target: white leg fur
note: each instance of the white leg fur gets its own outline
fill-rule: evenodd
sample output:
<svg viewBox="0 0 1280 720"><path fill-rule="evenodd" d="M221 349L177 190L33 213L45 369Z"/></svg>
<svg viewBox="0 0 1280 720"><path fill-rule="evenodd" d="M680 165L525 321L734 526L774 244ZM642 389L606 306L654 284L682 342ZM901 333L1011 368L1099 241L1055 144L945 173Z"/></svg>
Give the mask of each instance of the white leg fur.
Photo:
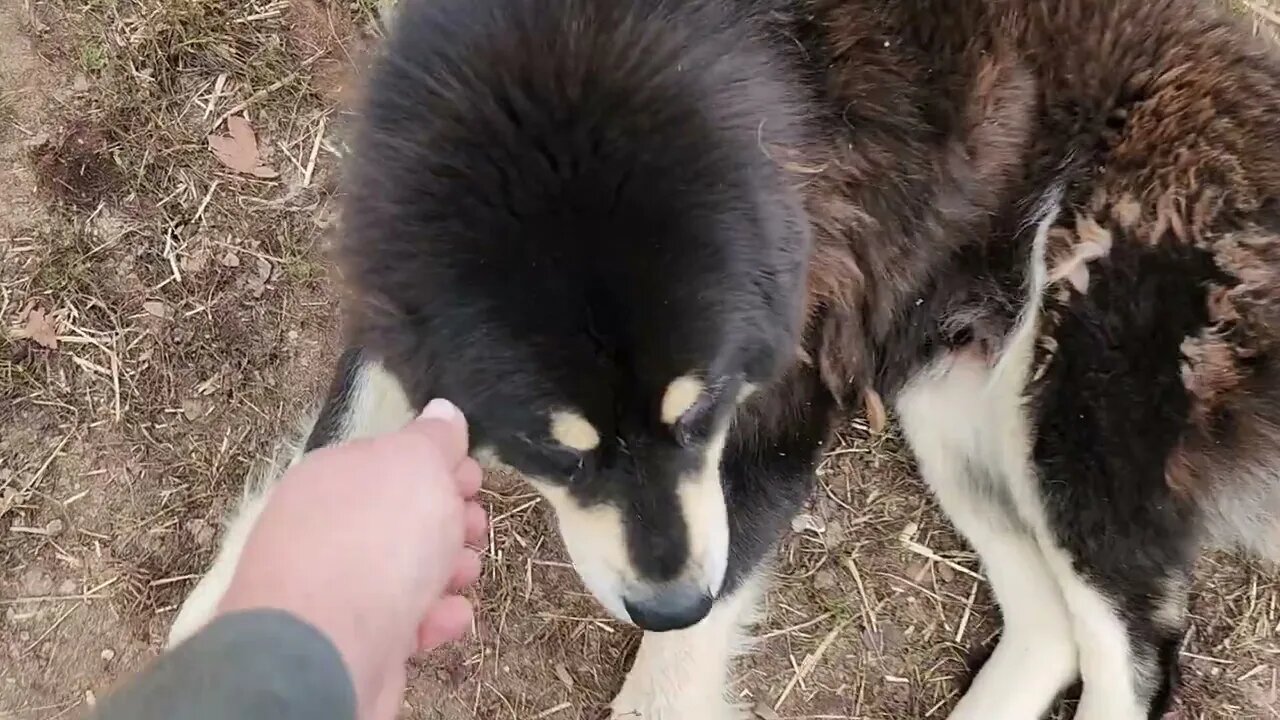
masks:
<svg viewBox="0 0 1280 720"><path fill-rule="evenodd" d="M617 720L736 720L747 717L746 713L729 702L726 693L731 661L745 650L745 629L753 621L764 583L760 575L748 580L732 595L720 599L706 618L688 629L663 633L645 633L633 664L619 693L612 704L612 719Z"/></svg>
<svg viewBox="0 0 1280 720"><path fill-rule="evenodd" d="M233 576L243 548L279 477L301 458L301 450L316 421L314 415L305 423L294 444L286 445L262 471L257 481L247 483L244 496L225 531L214 563L184 602L170 631L166 647L174 647L203 627L212 616L226 591ZM414 413L398 381L377 362L360 362L346 401L338 433L340 441L373 436L397 430L413 418Z"/></svg>
<svg viewBox="0 0 1280 720"><path fill-rule="evenodd" d="M1078 720L1146 720L1145 702L1148 698L1139 695L1135 674L1141 666L1132 655L1128 632L1111 603L1076 573L1070 558L1062 552L1049 557L1071 613L1076 640L1080 651L1079 657L1083 688L1074 718Z"/></svg>
<svg viewBox="0 0 1280 720"><path fill-rule="evenodd" d="M1041 717L1057 695L1077 676L1077 650L1065 601L1037 543L1015 509L1015 499L1004 481L986 467L997 462L977 435L985 427L999 427L1005 423L992 411L994 398L986 397L988 371L980 365L961 361L943 373L915 383L898 398L899 415L922 472L948 516L981 557L986 574L1001 609L1003 630L999 644L951 715L950 720L1028 720ZM977 473L991 473L987 479Z"/></svg>
<svg viewBox="0 0 1280 720"><path fill-rule="evenodd" d="M1028 537L1009 536L992 544L982 553L989 580L1000 602L1003 628L999 644L951 715L951 720L1026 720L1043 717L1053 701L1078 675L1078 652L1067 609L1035 543Z"/></svg>
<svg viewBox="0 0 1280 720"><path fill-rule="evenodd" d="M978 552L1001 609L1005 629L996 650L950 716L951 720L1030 720L1042 716L1055 698L1077 675L1079 651L1068 604L1044 549L1056 547L1047 528L1031 457L1031 432L1022 396L1028 378L1046 272L1044 261L1046 237L1057 215L1060 193L1050 192L1041 207L1029 270L1029 297L1023 312L993 368L984 357L962 353L943 358L914 377L898 398L897 409L908 440L918 460L922 472L946 513Z"/></svg>
<svg viewBox="0 0 1280 720"><path fill-rule="evenodd" d="M268 498L275 478L269 477L255 489L246 493L230 523L226 527L215 561L184 602L171 628L167 641L167 647L174 647L195 633L207 623L214 613L234 574L241 551Z"/></svg>

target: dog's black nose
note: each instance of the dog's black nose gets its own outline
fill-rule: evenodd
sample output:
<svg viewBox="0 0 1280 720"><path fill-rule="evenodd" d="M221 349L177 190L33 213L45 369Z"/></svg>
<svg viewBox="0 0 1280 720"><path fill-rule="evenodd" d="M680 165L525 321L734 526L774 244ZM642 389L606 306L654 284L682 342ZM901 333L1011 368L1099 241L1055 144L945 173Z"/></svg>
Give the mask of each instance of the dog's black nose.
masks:
<svg viewBox="0 0 1280 720"><path fill-rule="evenodd" d="M624 599L624 606L632 621L646 631L663 632L683 629L693 625L705 618L713 604L713 598L704 591L686 586L678 586L665 589L641 599Z"/></svg>

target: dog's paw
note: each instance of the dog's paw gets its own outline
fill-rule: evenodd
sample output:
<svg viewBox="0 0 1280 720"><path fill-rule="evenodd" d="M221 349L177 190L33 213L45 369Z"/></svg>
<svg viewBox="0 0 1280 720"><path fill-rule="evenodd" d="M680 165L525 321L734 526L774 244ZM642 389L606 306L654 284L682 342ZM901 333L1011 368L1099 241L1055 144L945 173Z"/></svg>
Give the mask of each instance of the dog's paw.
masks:
<svg viewBox="0 0 1280 720"><path fill-rule="evenodd" d="M651 686L642 690L629 679L611 705L610 720L749 720L748 709L729 703L723 695L723 688L699 686L696 682L680 681L669 677L672 682L664 687Z"/></svg>

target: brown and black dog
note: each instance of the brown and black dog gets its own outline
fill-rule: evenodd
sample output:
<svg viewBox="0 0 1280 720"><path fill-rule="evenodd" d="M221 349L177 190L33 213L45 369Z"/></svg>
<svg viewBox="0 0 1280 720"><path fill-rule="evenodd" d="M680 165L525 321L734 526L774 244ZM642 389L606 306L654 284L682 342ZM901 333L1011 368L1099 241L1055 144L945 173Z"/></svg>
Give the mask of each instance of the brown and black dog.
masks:
<svg viewBox="0 0 1280 720"><path fill-rule="evenodd" d="M1206 1L1146 0L407 0L371 76L347 172L340 263L351 288L349 346L306 448L398 426L433 396L449 397L469 415L475 453L520 470L556 509L562 534L583 580L608 611L649 631L613 708L618 719L721 720L736 713L724 696L729 661L756 600L769 552L809 493L818 456L841 412L864 408L880 423L893 410L938 501L979 553L1004 615L1002 640L950 717L956 720L1035 720L1076 677L1084 679L1077 720L1139 720L1160 715L1172 691L1193 560L1206 544L1239 545L1274 558L1280 537L1280 56ZM175 642L200 625L220 593L265 492L254 492L173 630Z"/></svg>

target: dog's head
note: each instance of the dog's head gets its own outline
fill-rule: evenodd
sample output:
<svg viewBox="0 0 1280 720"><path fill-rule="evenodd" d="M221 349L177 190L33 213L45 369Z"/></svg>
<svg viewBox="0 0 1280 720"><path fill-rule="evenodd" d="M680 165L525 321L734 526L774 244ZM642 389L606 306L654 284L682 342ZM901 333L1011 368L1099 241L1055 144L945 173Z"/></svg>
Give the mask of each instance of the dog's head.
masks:
<svg viewBox="0 0 1280 720"><path fill-rule="evenodd" d="M354 294L358 337L400 378L417 404L439 395L458 403L470 420L475 454L519 470L553 506L574 565L592 592L614 615L655 631L684 627L704 617L724 580L730 549L728 513L718 467L737 406L796 359L810 239L796 193L766 148L801 142L786 85L733 19L655 6L642 15L609 0L483 3L443 0L404 7L384 59L374 69L349 171L340 262Z"/></svg>

